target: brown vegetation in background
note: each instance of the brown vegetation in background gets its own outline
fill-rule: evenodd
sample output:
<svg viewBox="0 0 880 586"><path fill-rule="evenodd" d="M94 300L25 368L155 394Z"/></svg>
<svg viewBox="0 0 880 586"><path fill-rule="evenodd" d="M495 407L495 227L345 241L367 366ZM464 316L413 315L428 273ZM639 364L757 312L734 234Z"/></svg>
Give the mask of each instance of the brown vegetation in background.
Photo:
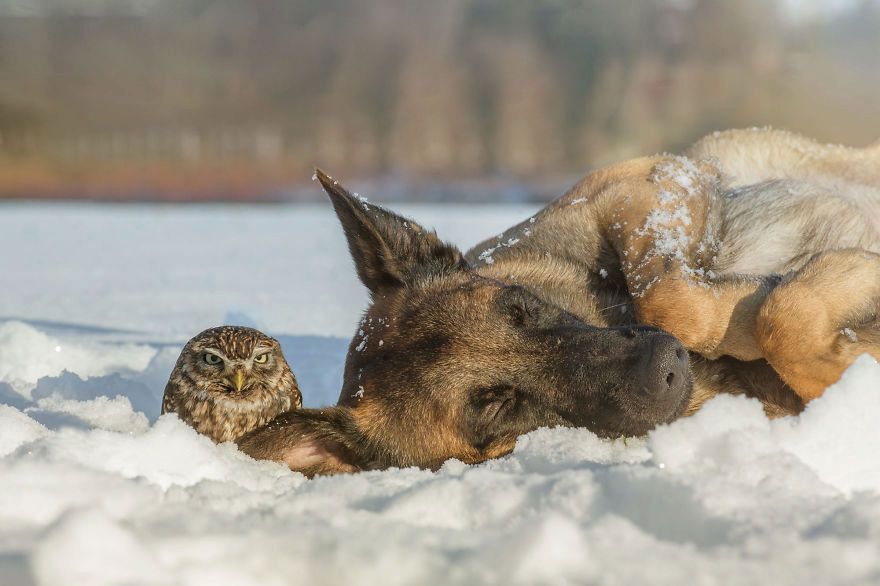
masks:
<svg viewBox="0 0 880 586"><path fill-rule="evenodd" d="M172 198L245 198L290 195L292 186L305 184L317 164L349 177L400 177L417 182L504 176L519 180L548 180L580 174L594 166L636 155L676 149L717 128L772 124L833 142L864 144L880 137L880 63L880 5L874 0L822 20L792 21L774 2L717 0L621 2L597 0L384 0L366 3L355 0L160 0L37 2L0 0L0 195Z"/></svg>

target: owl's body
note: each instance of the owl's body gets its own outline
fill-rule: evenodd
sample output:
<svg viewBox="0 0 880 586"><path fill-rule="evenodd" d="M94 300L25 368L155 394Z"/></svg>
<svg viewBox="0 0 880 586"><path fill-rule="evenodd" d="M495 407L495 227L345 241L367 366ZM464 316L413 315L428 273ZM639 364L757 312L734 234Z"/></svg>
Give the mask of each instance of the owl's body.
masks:
<svg viewBox="0 0 880 586"><path fill-rule="evenodd" d="M231 441L250 431L267 423L281 413L301 407L301 395L296 380L283 355L279 343L274 339L254 329L234 326L222 326L206 330L189 341L183 349L171 374L163 396L162 413L174 412L197 431L212 438L216 442Z"/></svg>

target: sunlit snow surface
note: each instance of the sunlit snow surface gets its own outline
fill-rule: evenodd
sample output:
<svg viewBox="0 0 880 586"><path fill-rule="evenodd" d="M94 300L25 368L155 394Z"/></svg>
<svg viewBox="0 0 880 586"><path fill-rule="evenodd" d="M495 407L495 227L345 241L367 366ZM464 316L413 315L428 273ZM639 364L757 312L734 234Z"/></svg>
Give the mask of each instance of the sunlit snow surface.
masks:
<svg viewBox="0 0 880 586"><path fill-rule="evenodd" d="M157 418L162 388L182 342L201 329L225 321L259 326L280 339L311 406L335 402L344 354L367 296L355 280L342 234L327 207L116 207L0 206L0 464L0 584L94 585L115 584L221 585L340 584L880 584L880 366L864 357L800 417L768 422L757 403L740 398L719 397L694 417L659 429L645 439L607 442L582 429L540 430L521 438L513 455L475 467L450 461L437 473L411 469L307 480L279 465L253 461L229 445L215 446L171 416ZM447 239L469 246L531 215L533 207L401 207Z"/></svg>

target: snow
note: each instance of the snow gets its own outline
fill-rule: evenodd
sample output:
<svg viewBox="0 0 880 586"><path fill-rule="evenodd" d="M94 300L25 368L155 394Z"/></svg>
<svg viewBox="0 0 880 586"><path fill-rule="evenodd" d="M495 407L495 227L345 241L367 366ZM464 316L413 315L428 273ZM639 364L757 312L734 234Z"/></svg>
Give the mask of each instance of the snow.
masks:
<svg viewBox="0 0 880 586"><path fill-rule="evenodd" d="M514 247L521 240L515 236L512 236L505 241L503 241L505 235L501 234L497 236L497 244L484 250L478 255L478 259L486 264L490 265L494 263L494 259L493 254L497 251L503 248L509 248ZM527 237L531 234L529 229L525 229L523 232L523 237Z"/></svg>
<svg viewBox="0 0 880 586"><path fill-rule="evenodd" d="M861 491L880 492L880 464L874 456L879 433L873 416L880 413L880 366L869 356L863 355L845 372L841 380L818 399L810 403L802 416L768 421L757 403L743 398L726 396L717 398L694 416L654 431L650 437L649 446L656 461L664 463L666 470L677 473L706 472L723 462L728 470L716 469L713 474L743 473L748 470L750 484L780 481L763 475L772 471L765 467L728 467L739 460L776 459L793 474L810 474L818 482L834 489L839 494L850 496ZM698 443L683 440L695 437L700 438ZM799 488L792 484L788 490Z"/></svg>
<svg viewBox="0 0 880 586"><path fill-rule="evenodd" d="M105 585L146 583L153 584L169 584L173 583L163 573L154 554L140 542L137 537L100 512L89 510L67 512L58 522L51 527L46 537L35 550L33 556L34 575L39 583L52 584L87 584L99 586ZM111 565L105 562L109 559L115 560Z"/></svg>
<svg viewBox="0 0 880 586"><path fill-rule="evenodd" d="M0 404L0 421L4 422L0 430L0 456L5 456L13 452L20 446L33 441L49 433L47 429L35 420L13 407L5 404Z"/></svg>
<svg viewBox="0 0 880 586"><path fill-rule="evenodd" d="M21 322L11 321L0 324L0 355L3 359L0 363L0 380L7 382L18 390L28 392L41 377L58 375L65 370L74 371L87 377L123 371L143 371L156 353L152 347L127 344L114 345L92 344L88 343L69 346Z"/></svg>
<svg viewBox="0 0 880 586"><path fill-rule="evenodd" d="M145 414L139 411L135 412L129 398L123 395L117 395L112 399L105 396L99 396L93 399L77 400L63 399L59 393L53 392L50 396L36 400L36 406L26 408L24 412L32 419L50 426L59 427L62 421L64 425L103 429L111 431L144 433L149 427L149 421Z"/></svg>
<svg viewBox="0 0 880 586"><path fill-rule="evenodd" d="M713 271L689 264L692 258L691 248L702 255L708 252L717 252L722 244L716 237L713 224L709 222L699 242L692 242L687 229L693 222L690 205L703 197L698 185L715 181L714 177L700 170L696 163L687 157L670 155L668 160L658 165L653 178L658 187L657 206L647 214L643 223L633 232L639 236L647 236L653 244L636 266L628 265L637 274L630 284L632 295L638 297L643 295L658 281L656 276L643 283L638 272L654 259L660 257L677 267L683 280L692 285L708 287L705 278L715 278ZM611 227L619 231L626 223L615 222Z"/></svg>
<svg viewBox="0 0 880 586"><path fill-rule="evenodd" d="M182 343L201 328L228 320L260 326L279 339L299 379L307 406L335 403L343 359L367 297L356 283L342 234L328 209L305 207L123 207L8 206L0 217L0 243L9 251L28 242L28 255L0 255L0 272L11 286L0 289L0 578L2 586L90 584L259 585L304 584L682 584L863 584L880 582L880 461L875 455L880 436L880 365L864 356L800 416L769 422L756 402L741 397L719 396L694 416L656 429L647 437L606 441L583 429L541 429L520 438L512 455L473 467L451 460L436 472L404 468L308 480L278 464L253 461L230 444L215 445L171 415L158 416L161 392ZM441 236L468 246L535 213L528 207L403 207L401 211L438 230Z"/></svg>

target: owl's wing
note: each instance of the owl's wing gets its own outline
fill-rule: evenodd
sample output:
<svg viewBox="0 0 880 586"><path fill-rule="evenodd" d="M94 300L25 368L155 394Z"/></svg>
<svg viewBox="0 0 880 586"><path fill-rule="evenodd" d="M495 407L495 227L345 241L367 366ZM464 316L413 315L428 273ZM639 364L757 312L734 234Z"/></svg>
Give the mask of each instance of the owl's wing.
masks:
<svg viewBox="0 0 880 586"><path fill-rule="evenodd" d="M161 414L176 412L176 404L173 398L173 391L172 386L170 383L166 387L163 398L161 410Z"/></svg>
<svg viewBox="0 0 880 586"><path fill-rule="evenodd" d="M294 410L302 408L302 394L299 388L295 376L288 365L284 378L288 380L286 386L287 395L290 400L290 406L288 410Z"/></svg>

